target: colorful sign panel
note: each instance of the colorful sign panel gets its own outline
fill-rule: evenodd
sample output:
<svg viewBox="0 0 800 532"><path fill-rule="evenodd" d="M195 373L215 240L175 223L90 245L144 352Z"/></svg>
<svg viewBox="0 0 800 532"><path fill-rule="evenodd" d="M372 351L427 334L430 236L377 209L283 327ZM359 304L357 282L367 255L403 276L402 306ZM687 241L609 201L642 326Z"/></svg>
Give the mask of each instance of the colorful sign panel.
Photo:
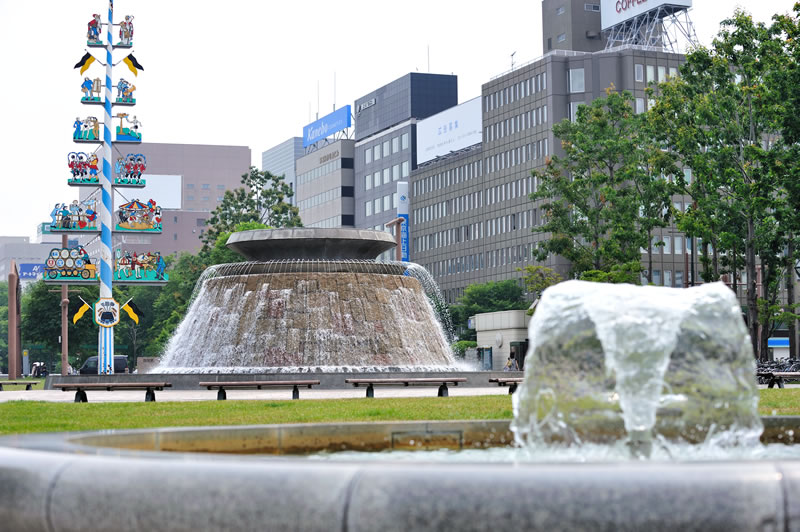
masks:
<svg viewBox="0 0 800 532"><path fill-rule="evenodd" d="M410 261L409 247L409 202L408 191L409 187L408 182L402 181L398 181L397 186L398 201L397 216L405 220L400 224L401 236L401 260L405 262Z"/></svg>
<svg viewBox="0 0 800 532"><path fill-rule="evenodd" d="M97 325L108 328L113 327L119 323L120 319L120 306L118 302L112 298L100 298L94 305L94 320Z"/></svg>
<svg viewBox="0 0 800 532"><path fill-rule="evenodd" d="M303 128L303 146L307 147L338 132L351 127L352 123L351 106L347 105L318 120L308 125Z"/></svg>
<svg viewBox="0 0 800 532"><path fill-rule="evenodd" d="M601 7L601 25L603 30L607 29L637 16L656 9L662 6L678 10L692 7L692 0L602 0Z"/></svg>
<svg viewBox="0 0 800 532"><path fill-rule="evenodd" d="M121 205L116 212L117 221L113 231L128 232L149 232L160 233L162 229L162 220L161 207L157 205L155 201L151 199L146 203L142 202L137 199Z"/></svg>
<svg viewBox="0 0 800 532"><path fill-rule="evenodd" d="M478 97L439 113L419 122L417 126L417 161L418 165L435 158L482 142L482 119L481 98Z"/></svg>

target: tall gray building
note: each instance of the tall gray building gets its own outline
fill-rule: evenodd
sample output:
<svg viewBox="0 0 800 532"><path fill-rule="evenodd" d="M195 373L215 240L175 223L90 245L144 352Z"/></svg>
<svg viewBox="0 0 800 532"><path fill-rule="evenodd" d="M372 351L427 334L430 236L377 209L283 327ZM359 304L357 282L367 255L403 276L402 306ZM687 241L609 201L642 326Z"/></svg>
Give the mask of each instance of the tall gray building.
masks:
<svg viewBox="0 0 800 532"><path fill-rule="evenodd" d="M355 140L342 139L331 142L296 160L297 180L296 199L300 217L305 227L354 227L354 160L353 156Z"/></svg>
<svg viewBox="0 0 800 532"><path fill-rule="evenodd" d="M408 180L411 172L416 166L416 122L458 104L457 76L419 73L410 73L355 100L355 227L383 230L386 223L397 217L397 181ZM383 258L393 258L390 250Z"/></svg>
<svg viewBox="0 0 800 532"><path fill-rule="evenodd" d="M649 82L663 81L676 73L685 56L658 52L645 52L633 46L608 52L551 52L540 59L490 81L482 86L483 143L427 162L411 174L411 259L424 266L433 274L449 302L455 302L468 284L522 278L517 269L531 263L531 248L550 234L531 232L542 223L541 203L532 203L527 196L538 187L530 171L543 167L548 156L563 153L552 133L552 124L567 118L574 118L578 106L604 95L604 90L612 84L618 89L633 92L637 113L647 109L645 89ZM665 229L657 238L667 244L656 257L653 268L653 282L680 287L686 278L684 238ZM570 266L562 257L551 257L546 265L565 275ZM685 198L675 197L675 206L685 208Z"/></svg>
<svg viewBox="0 0 800 532"><path fill-rule="evenodd" d="M553 50L563 50L592 52L601 50L607 45L601 31L601 11L600 0L542 0L543 48L545 54Z"/></svg>
<svg viewBox="0 0 800 532"><path fill-rule="evenodd" d="M293 137L263 152L262 153L262 162L261 171L268 171L274 175L279 176L283 175L287 184L295 191L295 196L297 190L296 183L295 162L305 154L303 146L303 139L300 137ZM293 205L296 205L296 197L293 196L288 202Z"/></svg>

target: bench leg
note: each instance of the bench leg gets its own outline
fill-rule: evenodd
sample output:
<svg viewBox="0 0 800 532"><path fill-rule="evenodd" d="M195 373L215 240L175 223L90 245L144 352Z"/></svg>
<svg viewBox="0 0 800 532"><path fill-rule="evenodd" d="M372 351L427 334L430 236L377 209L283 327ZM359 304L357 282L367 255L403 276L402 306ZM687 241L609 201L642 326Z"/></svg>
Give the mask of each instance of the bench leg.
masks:
<svg viewBox="0 0 800 532"><path fill-rule="evenodd" d="M517 383L511 383L509 386L509 395L511 395L516 391L517 387Z"/></svg>
<svg viewBox="0 0 800 532"><path fill-rule="evenodd" d="M154 390L149 388L146 390L145 397L145 402L156 402Z"/></svg>
<svg viewBox="0 0 800 532"><path fill-rule="evenodd" d="M220 387L218 391L217 398L217 400L226 400L227 396L226 395L226 390L225 392L224 388Z"/></svg>
<svg viewBox="0 0 800 532"><path fill-rule="evenodd" d="M0 385L0 391L3 391L3 386L1 382Z"/></svg>
<svg viewBox="0 0 800 532"><path fill-rule="evenodd" d="M768 388L771 389L775 386L776 382L776 381L775 377L770 377L768 384Z"/></svg>
<svg viewBox="0 0 800 532"><path fill-rule="evenodd" d="M779 388L782 389L785 387L785 382L783 378L782 377L778 377L777 382Z"/></svg>
<svg viewBox="0 0 800 532"><path fill-rule="evenodd" d="M369 398L374 398L374 389L372 384L369 384L366 390L366 397Z"/></svg>
<svg viewBox="0 0 800 532"><path fill-rule="evenodd" d="M297 385L294 385L292 391L292 399L295 400L299 400L299 390Z"/></svg>
<svg viewBox="0 0 800 532"><path fill-rule="evenodd" d="M74 402L79 403L84 403L88 402L88 399L84 390L78 389L75 395Z"/></svg>
<svg viewBox="0 0 800 532"><path fill-rule="evenodd" d="M28 383L27 385L26 383L26 388L24 388L28 391L32 390L32 384Z"/></svg>
<svg viewBox="0 0 800 532"><path fill-rule="evenodd" d="M448 388L445 382L439 387L438 392L438 397L449 397Z"/></svg>

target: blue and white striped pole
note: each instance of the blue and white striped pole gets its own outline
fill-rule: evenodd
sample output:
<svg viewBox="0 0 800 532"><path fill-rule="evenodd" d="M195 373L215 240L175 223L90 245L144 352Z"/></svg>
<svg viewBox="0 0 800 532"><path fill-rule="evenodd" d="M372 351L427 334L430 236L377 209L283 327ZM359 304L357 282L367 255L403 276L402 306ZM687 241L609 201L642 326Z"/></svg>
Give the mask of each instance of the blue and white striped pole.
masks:
<svg viewBox="0 0 800 532"><path fill-rule="evenodd" d="M113 298L112 281L113 277L112 260L112 227L113 195L112 182L113 178L112 153L112 127L111 108L112 104L113 34L113 0L109 0L107 31L104 118L104 128L103 137L104 151L102 171L102 194L99 212L99 217L101 228L100 287L100 298ZM98 352L98 374L114 373L114 327L101 327L99 329Z"/></svg>

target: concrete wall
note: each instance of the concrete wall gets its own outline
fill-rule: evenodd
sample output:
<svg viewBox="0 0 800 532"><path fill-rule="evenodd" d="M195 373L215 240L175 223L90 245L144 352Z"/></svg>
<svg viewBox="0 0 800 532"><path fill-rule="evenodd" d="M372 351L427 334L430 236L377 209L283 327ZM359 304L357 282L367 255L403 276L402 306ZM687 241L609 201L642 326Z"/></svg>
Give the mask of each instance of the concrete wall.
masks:
<svg viewBox="0 0 800 532"><path fill-rule="evenodd" d="M478 346L492 346L492 370L501 372L510 355L510 342L525 341L529 335L527 329L531 316L526 315L526 310L505 311L479 314L475 316Z"/></svg>

